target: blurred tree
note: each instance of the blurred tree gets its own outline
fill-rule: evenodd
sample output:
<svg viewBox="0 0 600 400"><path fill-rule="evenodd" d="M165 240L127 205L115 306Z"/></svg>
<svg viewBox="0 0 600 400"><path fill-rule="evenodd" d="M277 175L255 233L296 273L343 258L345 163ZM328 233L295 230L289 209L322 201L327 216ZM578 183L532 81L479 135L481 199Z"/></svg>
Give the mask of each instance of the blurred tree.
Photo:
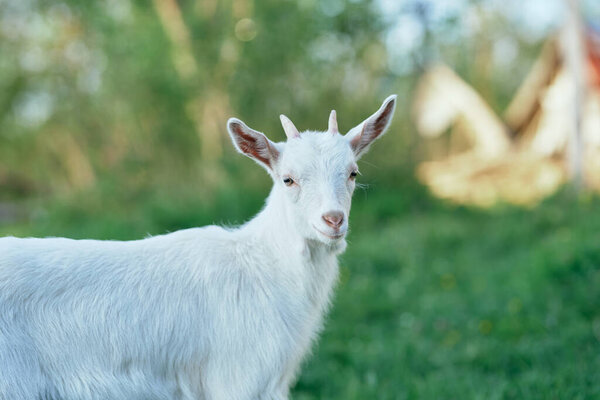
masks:
<svg viewBox="0 0 600 400"><path fill-rule="evenodd" d="M394 127L398 132L381 153L377 164L404 169L417 154L411 149L407 106L417 74L428 64L443 60L479 91L485 93L496 112L504 108L535 57L542 35L534 36L524 27L514 25L519 13L492 1L443 3L426 0L387 1L381 0L263 0L155 0L151 3L132 0L107 0L93 3L73 0L0 0L0 196L52 195L94 189L111 192L109 198L134 199L148 191L185 189L194 181L208 194L226 181L224 173L243 172L246 182L267 182L260 170L245 171L246 159L221 157L223 151L232 152L224 127L227 117L238 116L276 140L284 138L276 115L287 113L300 129L324 129L330 107L336 106L343 131L360 122L385 95L399 91L401 101Z"/></svg>
<svg viewBox="0 0 600 400"><path fill-rule="evenodd" d="M277 140L277 115L285 111L303 127L324 125L328 111L322 104L334 104L350 112L373 104L375 96L381 97L376 80L385 74L385 54L380 39L383 26L372 3L335 1L311 2L232 0L207 2L155 0L150 8L147 3L127 0L96 2L27 0L22 2L7 2L0 10L3 25L0 44L0 139L1 143L0 178L4 190L8 181L23 180L36 192L77 190L95 185L96 181L114 181L132 193L149 185L198 178L212 185L221 175L214 161L220 157L223 140L227 141L224 122L232 115L241 116L258 129L268 129Z"/></svg>
<svg viewBox="0 0 600 400"><path fill-rule="evenodd" d="M581 20L581 9L579 0L566 0L567 15L564 28L561 34L561 48L565 62L566 69L568 70L573 89L572 99L573 109L572 114L571 133L568 142L567 154L569 163L571 177L577 190L581 189L583 185L583 162L584 156L582 126L583 116L583 109L585 101L586 91L586 51L583 36L583 26Z"/></svg>

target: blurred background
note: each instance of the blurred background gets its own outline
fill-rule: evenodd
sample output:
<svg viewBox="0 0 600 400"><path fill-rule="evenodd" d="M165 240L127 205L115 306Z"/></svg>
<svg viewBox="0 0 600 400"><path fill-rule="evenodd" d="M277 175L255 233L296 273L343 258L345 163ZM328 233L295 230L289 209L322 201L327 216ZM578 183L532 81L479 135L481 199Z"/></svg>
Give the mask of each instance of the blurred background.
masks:
<svg viewBox="0 0 600 400"><path fill-rule="evenodd" d="M398 93L399 103L391 130L361 161L361 182L367 186L355 192L348 252L342 257L341 282L323 335L292 393L294 399L586 399L600 397L600 202L595 192L600 186L600 3L596 0L263 0L102 0L92 1L0 0L0 235L117 239L133 239L211 223L240 224L260 210L272 182L261 168L234 151L225 129L225 120L234 115L277 142L285 138L277 115L286 113L300 129L325 129L329 110L336 108L341 131L347 131L375 111L388 94Z"/></svg>

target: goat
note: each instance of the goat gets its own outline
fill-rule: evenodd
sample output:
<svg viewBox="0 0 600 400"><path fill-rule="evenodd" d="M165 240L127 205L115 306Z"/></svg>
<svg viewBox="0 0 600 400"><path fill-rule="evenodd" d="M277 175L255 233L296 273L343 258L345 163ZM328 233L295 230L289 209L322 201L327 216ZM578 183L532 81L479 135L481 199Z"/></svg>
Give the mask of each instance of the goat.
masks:
<svg viewBox="0 0 600 400"><path fill-rule="evenodd" d="M0 238L0 400L187 399L224 400L286 400L302 361L319 331L338 275L337 255L345 250L348 216L358 168L355 162L390 125L397 96L388 97L378 111L343 136L338 131L335 110L330 113L328 132L307 131L300 133L287 117L280 116L287 142L274 143L236 118L229 119L227 126L235 148L264 167L275 181L264 208L256 217L235 230L216 226L188 229L135 241L74 240L63 238Z"/></svg>

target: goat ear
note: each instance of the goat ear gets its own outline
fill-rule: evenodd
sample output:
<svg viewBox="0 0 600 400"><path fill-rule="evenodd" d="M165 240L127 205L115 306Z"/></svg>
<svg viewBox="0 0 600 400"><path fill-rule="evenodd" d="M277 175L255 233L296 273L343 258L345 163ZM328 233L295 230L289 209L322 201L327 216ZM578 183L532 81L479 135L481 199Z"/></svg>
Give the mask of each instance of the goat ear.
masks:
<svg viewBox="0 0 600 400"><path fill-rule="evenodd" d="M389 126L394 113L396 102L396 95L392 95L385 99L380 109L360 124L353 128L345 135L351 146L357 159L366 153L371 143L376 139L385 133Z"/></svg>
<svg viewBox="0 0 600 400"><path fill-rule="evenodd" d="M268 170L272 170L276 161L280 155L280 151L275 143L272 142L263 134L250 128L240 120L235 118L228 119L227 127L235 148L241 153L253 159Z"/></svg>

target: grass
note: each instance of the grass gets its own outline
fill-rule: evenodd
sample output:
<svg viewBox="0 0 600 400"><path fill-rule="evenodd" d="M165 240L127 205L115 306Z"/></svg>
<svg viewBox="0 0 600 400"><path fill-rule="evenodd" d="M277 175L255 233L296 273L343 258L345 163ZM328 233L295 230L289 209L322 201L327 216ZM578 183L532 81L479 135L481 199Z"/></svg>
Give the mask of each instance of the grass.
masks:
<svg viewBox="0 0 600 400"><path fill-rule="evenodd" d="M600 199L593 197L576 198L564 192L530 210L501 206L489 211L444 205L427 197L419 186L390 190L381 185L356 194L348 250L341 260L341 277L327 325L293 392L293 399L583 399L600 398ZM208 204L199 203L197 194L178 197L144 195L130 207L91 194L34 213L34 219L24 224L0 227L0 234L44 235L128 239L211 222L237 223L249 217L259 209L264 195L241 188L218 193Z"/></svg>
<svg viewBox="0 0 600 400"><path fill-rule="evenodd" d="M350 246L342 261L342 276L335 303L322 339L295 390L295 399L587 399L600 397L600 203L597 198L577 201L565 193L531 210L504 207L488 212L456 208L438 207L415 213L404 213L375 222L359 220L349 238ZM360 211L363 220L370 214Z"/></svg>

